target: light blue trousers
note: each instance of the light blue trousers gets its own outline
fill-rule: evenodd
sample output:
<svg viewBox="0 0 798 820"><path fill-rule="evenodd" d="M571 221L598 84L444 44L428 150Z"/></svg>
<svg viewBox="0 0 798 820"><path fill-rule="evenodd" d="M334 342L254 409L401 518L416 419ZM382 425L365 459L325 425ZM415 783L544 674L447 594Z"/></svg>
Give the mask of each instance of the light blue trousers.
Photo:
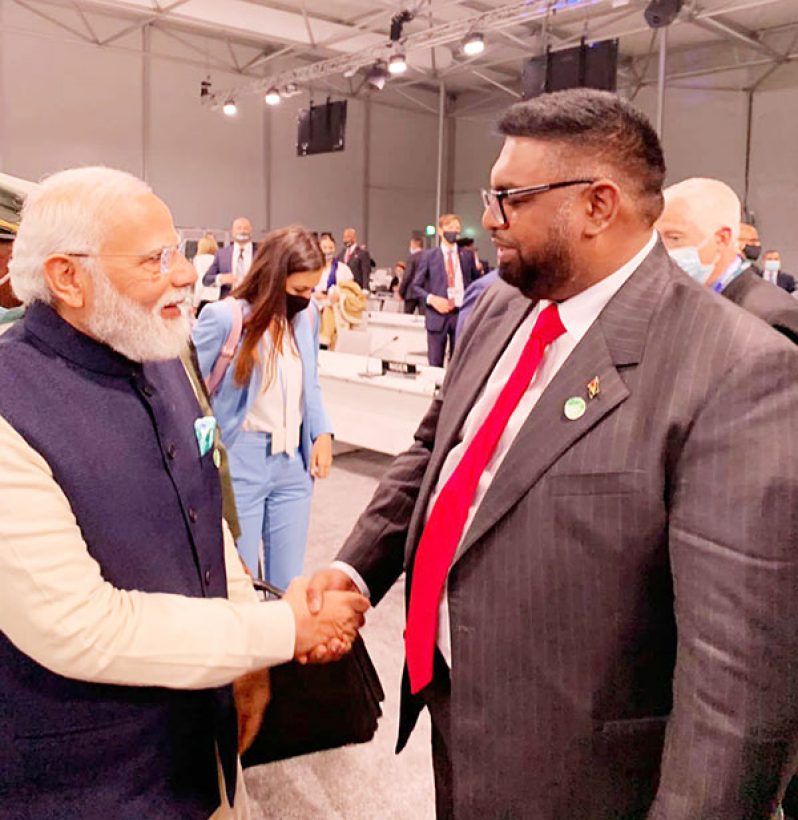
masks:
<svg viewBox="0 0 798 820"><path fill-rule="evenodd" d="M239 553L253 575L257 578L261 538L264 546L264 579L284 590L293 578L302 573L309 521L313 483L298 451L292 456L285 454L270 455L269 434L241 431L229 449L229 462L241 533L237 546Z"/></svg>

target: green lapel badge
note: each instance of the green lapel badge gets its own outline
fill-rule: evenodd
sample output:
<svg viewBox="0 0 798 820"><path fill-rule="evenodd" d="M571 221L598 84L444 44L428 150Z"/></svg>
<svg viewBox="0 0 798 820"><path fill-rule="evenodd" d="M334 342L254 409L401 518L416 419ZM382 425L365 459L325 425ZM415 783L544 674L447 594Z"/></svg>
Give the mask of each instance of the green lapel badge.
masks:
<svg viewBox="0 0 798 820"><path fill-rule="evenodd" d="M564 413L566 418L571 421L575 421L579 419L585 414L587 405L583 398L576 396L570 398L565 402L564 409Z"/></svg>

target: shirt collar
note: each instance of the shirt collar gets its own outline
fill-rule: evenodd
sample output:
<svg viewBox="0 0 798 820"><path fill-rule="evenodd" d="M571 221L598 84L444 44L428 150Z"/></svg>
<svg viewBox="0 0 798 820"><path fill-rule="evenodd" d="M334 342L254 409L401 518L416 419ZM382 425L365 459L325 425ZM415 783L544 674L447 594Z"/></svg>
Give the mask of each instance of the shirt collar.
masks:
<svg viewBox="0 0 798 820"><path fill-rule="evenodd" d="M578 294L559 304L559 314L567 333L579 342L610 300L640 266L653 249L657 241L657 233L652 230L652 235L644 247L631 259L612 274Z"/></svg>
<svg viewBox="0 0 798 820"><path fill-rule="evenodd" d="M119 376L132 376L141 372L142 368L141 364L130 360L107 345L89 337L67 322L50 306L50 305L36 301L26 309L24 317L21 321L26 332L36 337L58 355L90 371Z"/></svg>

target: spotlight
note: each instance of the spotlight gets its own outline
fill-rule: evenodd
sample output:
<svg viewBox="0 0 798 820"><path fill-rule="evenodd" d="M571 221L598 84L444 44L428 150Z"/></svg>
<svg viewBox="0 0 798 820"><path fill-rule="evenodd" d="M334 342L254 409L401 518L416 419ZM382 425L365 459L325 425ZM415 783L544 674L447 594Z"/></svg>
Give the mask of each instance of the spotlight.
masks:
<svg viewBox="0 0 798 820"><path fill-rule="evenodd" d="M266 93L264 97L264 101L270 106L274 106L278 105L281 101L281 96L277 88L271 87Z"/></svg>
<svg viewBox="0 0 798 820"><path fill-rule="evenodd" d="M229 117L233 117L237 115L238 111L236 101L232 98L228 98L224 104L222 108L224 114Z"/></svg>
<svg viewBox="0 0 798 820"><path fill-rule="evenodd" d="M471 56L476 56L482 53L485 49L484 36L480 33L472 33L464 40L463 50L466 55Z"/></svg>
<svg viewBox="0 0 798 820"><path fill-rule="evenodd" d="M391 75L397 75L405 73L407 70L407 64L405 55L402 53L396 53L390 57L388 65L388 70Z"/></svg>
<svg viewBox="0 0 798 820"><path fill-rule="evenodd" d="M299 87L294 83L288 83L282 91L282 97L289 98L295 96L301 93Z"/></svg>
<svg viewBox="0 0 798 820"><path fill-rule="evenodd" d="M390 74L384 62L380 61L370 67L367 71L365 77L366 83L376 90L382 90L385 86Z"/></svg>
<svg viewBox="0 0 798 820"><path fill-rule="evenodd" d="M665 27L673 23L682 9L684 0L651 0L644 13L645 20L649 26L654 29Z"/></svg>

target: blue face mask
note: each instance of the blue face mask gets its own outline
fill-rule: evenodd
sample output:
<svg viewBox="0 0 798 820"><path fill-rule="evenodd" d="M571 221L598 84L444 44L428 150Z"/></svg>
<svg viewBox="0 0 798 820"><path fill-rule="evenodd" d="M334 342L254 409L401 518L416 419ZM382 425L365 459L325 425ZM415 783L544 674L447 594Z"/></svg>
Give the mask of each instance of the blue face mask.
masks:
<svg viewBox="0 0 798 820"><path fill-rule="evenodd" d="M692 246L670 250L669 254L674 261L681 267L683 271L700 284L705 285L714 270L716 261L706 264L702 262L699 253L698 247Z"/></svg>
<svg viewBox="0 0 798 820"><path fill-rule="evenodd" d="M770 272L778 272L780 269L780 262L777 260L766 260L764 263L764 270Z"/></svg>

